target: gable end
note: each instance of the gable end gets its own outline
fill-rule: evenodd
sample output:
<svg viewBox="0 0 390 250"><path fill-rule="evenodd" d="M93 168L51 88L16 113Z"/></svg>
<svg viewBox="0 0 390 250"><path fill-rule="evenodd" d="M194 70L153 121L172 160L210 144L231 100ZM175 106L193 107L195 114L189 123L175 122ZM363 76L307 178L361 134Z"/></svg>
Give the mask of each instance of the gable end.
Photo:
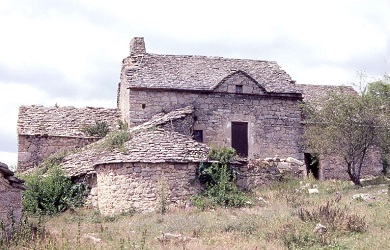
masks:
<svg viewBox="0 0 390 250"><path fill-rule="evenodd" d="M266 93L265 88L260 84L252 77L248 74L243 71L239 70L227 76L220 81L213 89L214 92L222 92L242 94L262 94Z"/></svg>

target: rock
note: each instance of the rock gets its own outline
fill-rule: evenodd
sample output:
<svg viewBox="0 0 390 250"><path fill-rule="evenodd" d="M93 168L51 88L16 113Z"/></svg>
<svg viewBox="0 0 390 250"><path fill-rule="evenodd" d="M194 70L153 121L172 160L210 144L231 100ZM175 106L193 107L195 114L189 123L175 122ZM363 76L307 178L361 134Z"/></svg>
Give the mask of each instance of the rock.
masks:
<svg viewBox="0 0 390 250"><path fill-rule="evenodd" d="M180 234L164 233L160 236L156 237L156 239L163 243L174 242L175 244L180 243L187 242L191 240L193 240L196 238L188 237L184 236Z"/></svg>
<svg viewBox="0 0 390 250"><path fill-rule="evenodd" d="M258 197L257 199L262 202L266 203L270 203L267 201L262 197Z"/></svg>
<svg viewBox="0 0 390 250"><path fill-rule="evenodd" d="M362 194L356 194L352 196L352 199L356 200L371 201L375 199L375 197L370 195L371 194L366 194L360 193Z"/></svg>
<svg viewBox="0 0 390 250"><path fill-rule="evenodd" d="M322 234L326 232L327 230L327 228L323 225L319 223L318 223L315 228L314 227L313 233L318 234Z"/></svg>
<svg viewBox="0 0 390 250"><path fill-rule="evenodd" d="M96 244L101 243L102 241L101 239L96 237L96 235L91 233L88 233L84 235L83 234L83 238L87 239L91 241Z"/></svg>
<svg viewBox="0 0 390 250"><path fill-rule="evenodd" d="M319 194L319 190L316 188L311 188L313 189L308 188L309 195L310 194Z"/></svg>
<svg viewBox="0 0 390 250"><path fill-rule="evenodd" d="M290 163L294 163L299 165L303 165L304 163L303 162L291 157L287 157L286 160L286 161Z"/></svg>

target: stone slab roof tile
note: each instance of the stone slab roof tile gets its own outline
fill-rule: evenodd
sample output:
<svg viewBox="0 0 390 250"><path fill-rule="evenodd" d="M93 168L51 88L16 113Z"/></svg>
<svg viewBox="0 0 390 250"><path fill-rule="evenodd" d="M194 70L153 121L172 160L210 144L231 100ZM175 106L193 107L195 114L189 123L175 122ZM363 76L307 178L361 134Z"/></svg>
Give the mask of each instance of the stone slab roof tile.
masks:
<svg viewBox="0 0 390 250"><path fill-rule="evenodd" d="M190 137L176 132L159 129L152 131L143 131L137 134L137 136L126 142L126 152L122 153L118 151L113 152L101 158L95 165L110 163L131 162L146 162L150 163L165 162L202 162L207 160L208 147L205 144L197 142Z"/></svg>
<svg viewBox="0 0 390 250"><path fill-rule="evenodd" d="M166 114L163 113L153 116L151 120L140 125L129 129L132 139L125 144L127 150L125 154L119 151L112 152L105 150L103 144L105 143L106 137L83 148L78 152L65 157L63 161L63 166L66 174L70 176L80 176L89 173L96 173L93 167L96 163L111 162L121 162L125 161L138 162L164 162L170 160L178 162L199 161L203 158L203 152L208 146L198 143L188 136L173 132L156 132L159 125L163 125L173 120L182 118L193 113L193 107L189 106L184 108L175 110Z"/></svg>
<svg viewBox="0 0 390 250"><path fill-rule="evenodd" d="M21 106L19 110L17 130L19 135L40 135L78 137L88 137L82 132L82 128L86 125L92 125L97 121L106 121L111 129L112 130L116 128L120 117L120 113L118 109L112 109L92 107L79 108L71 107L47 107L34 105L32 106Z"/></svg>
<svg viewBox="0 0 390 250"><path fill-rule="evenodd" d="M211 91L224 79L230 75L238 71L242 71L249 75L269 92L280 93L300 93L294 82L291 78L276 62L245 59L232 59L219 57L166 55L146 54L136 57L131 56L124 59L123 66L125 78L130 88L146 88L169 89L190 90Z"/></svg>
<svg viewBox="0 0 390 250"><path fill-rule="evenodd" d="M304 101L309 102L320 105L324 100L324 99L328 93L333 92L334 92L356 94L358 93L350 86L330 85L317 85L301 84L297 84L297 87L301 89L303 98Z"/></svg>

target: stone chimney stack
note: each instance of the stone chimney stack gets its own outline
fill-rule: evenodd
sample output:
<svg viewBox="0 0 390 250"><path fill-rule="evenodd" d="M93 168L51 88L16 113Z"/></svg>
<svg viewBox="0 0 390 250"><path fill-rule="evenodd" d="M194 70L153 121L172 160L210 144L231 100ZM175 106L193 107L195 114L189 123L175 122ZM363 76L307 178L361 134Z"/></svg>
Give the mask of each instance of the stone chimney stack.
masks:
<svg viewBox="0 0 390 250"><path fill-rule="evenodd" d="M146 52L144 38L142 37L134 37L130 42L130 55L136 55L145 54Z"/></svg>

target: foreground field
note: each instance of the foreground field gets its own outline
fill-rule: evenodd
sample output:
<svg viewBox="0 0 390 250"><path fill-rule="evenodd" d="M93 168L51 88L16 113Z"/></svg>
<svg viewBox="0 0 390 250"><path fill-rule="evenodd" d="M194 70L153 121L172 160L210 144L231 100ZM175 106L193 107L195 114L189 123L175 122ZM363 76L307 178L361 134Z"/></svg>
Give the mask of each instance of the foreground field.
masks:
<svg viewBox="0 0 390 250"><path fill-rule="evenodd" d="M372 185L357 189L348 182L319 182L308 180L303 182L295 181L280 183L271 187L259 189L251 194L253 201L249 207L232 209L219 208L200 210L194 207L188 208L170 208L166 214L150 213L139 213L125 214L113 217L103 217L96 211L82 209L51 217L41 218L41 222L37 222L37 218L31 218L38 226L36 235L30 235L11 245L3 245L3 249L390 249L390 205L387 184ZM317 188L320 193L308 194L308 188ZM318 223L327 228L314 230ZM27 237L39 238L31 241Z"/></svg>

